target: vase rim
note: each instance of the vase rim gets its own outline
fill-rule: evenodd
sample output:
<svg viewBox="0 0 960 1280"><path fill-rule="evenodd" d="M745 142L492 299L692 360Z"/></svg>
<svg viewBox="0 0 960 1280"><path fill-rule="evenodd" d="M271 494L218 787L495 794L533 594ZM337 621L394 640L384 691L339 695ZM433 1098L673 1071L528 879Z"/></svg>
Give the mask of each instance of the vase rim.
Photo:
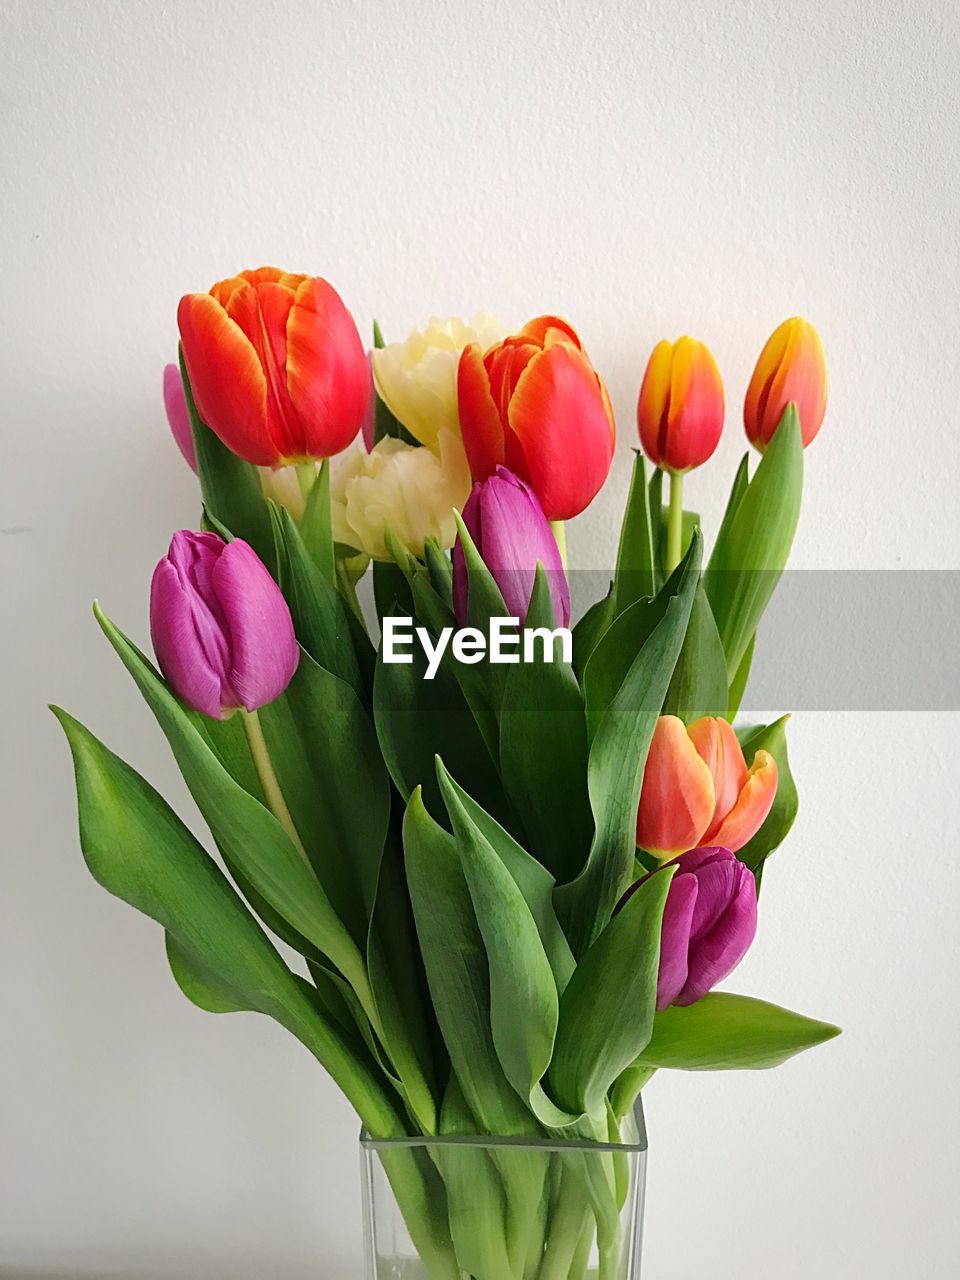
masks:
<svg viewBox="0 0 960 1280"><path fill-rule="evenodd" d="M540 1152L566 1152L579 1151L602 1152L644 1152L649 1148L642 1102L639 1096L632 1113L636 1130L636 1140L631 1142L596 1142L582 1139L568 1140L552 1136L540 1138L528 1135L409 1135L374 1138L365 1127L360 1130L359 1142L363 1149L447 1147L498 1148L525 1149Z"/></svg>

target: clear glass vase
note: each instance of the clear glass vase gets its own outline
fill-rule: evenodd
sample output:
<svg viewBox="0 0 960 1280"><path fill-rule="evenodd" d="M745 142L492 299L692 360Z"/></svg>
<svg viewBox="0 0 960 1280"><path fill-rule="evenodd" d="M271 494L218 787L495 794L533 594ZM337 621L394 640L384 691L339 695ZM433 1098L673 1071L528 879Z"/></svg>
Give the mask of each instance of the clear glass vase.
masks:
<svg viewBox="0 0 960 1280"><path fill-rule="evenodd" d="M361 1133L365 1280L638 1280L640 1267L647 1140L640 1102L621 1125L621 1141L614 1143L479 1137L441 1137L377 1140Z"/></svg>

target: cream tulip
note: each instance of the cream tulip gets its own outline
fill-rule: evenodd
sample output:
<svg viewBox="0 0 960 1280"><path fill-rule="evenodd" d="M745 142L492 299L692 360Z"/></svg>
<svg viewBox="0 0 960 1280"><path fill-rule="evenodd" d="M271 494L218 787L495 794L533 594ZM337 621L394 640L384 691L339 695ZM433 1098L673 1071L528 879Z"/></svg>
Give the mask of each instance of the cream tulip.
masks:
<svg viewBox="0 0 960 1280"><path fill-rule="evenodd" d="M460 354L465 347L476 342L484 351L500 339L500 325L492 315L480 313L469 324L458 318L431 318L424 330L413 329L405 342L392 343L372 353L373 375L378 394L393 414L420 443L437 451L440 432L447 431L459 435L457 372Z"/></svg>
<svg viewBox="0 0 960 1280"><path fill-rule="evenodd" d="M471 489L470 471L459 435L447 429L439 432L436 450L406 443L393 438L383 438L369 454L358 446L333 461L331 473L331 511L335 542L359 549L375 560L391 560L385 541L387 528L394 539L415 556L423 557L425 541L433 537L444 548L452 547L457 536L453 510L463 508Z"/></svg>

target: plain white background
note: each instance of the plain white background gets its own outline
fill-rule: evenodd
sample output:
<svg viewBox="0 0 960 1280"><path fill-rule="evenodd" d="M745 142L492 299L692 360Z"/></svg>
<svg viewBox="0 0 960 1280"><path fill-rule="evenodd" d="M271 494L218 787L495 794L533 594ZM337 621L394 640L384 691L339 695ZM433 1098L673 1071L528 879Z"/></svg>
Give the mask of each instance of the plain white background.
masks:
<svg viewBox="0 0 960 1280"><path fill-rule="evenodd" d="M621 424L617 460L602 498L569 532L575 566L608 564L629 470L635 390L653 341L689 330L712 345L728 383L728 431L714 462L688 484L710 532L743 445L738 408L759 344L784 315L805 313L823 332L833 381L828 419L808 458L805 510L793 564L809 568L959 568L957 108L960 20L954 0L696 3L430 2L6 2L0 31L3 143L2 296L3 803L0 1272L5 1276L207 1280L360 1276L356 1120L309 1056L277 1027L252 1015L210 1018L183 1001L166 972L160 930L101 892L81 865L67 751L45 702L63 702L190 813L159 734L89 616L94 595L143 643L149 574L173 529L196 522L196 488L167 436L160 399L160 366L175 355L177 298L243 266L272 262L332 278L365 329L376 314L392 338L431 315L493 309L509 326L553 308L576 323L610 386ZM956 1275L960 1136L957 1100L958 723L955 714L800 714L791 741L803 808L792 839L767 872L760 939L730 985L842 1023L845 1036L771 1074L657 1077L647 1093L651 1144L646 1275L652 1280L867 1280Z"/></svg>

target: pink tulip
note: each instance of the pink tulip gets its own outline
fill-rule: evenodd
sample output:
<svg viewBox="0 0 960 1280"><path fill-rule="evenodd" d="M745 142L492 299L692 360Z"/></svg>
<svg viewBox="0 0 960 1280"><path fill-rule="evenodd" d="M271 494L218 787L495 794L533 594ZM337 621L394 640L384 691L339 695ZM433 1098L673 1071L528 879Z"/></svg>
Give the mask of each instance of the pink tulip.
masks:
<svg viewBox="0 0 960 1280"><path fill-rule="evenodd" d="M163 373L163 396L168 422L175 441L184 459L196 474L197 468L195 450L189 414L186 403L179 366L173 363L165 365Z"/></svg>
<svg viewBox="0 0 960 1280"><path fill-rule="evenodd" d="M173 536L168 554L157 564L151 586L150 617L153 645L162 674L181 701L215 720L239 707L252 712L283 694L297 668L300 654L289 609L276 583L251 547L239 538L227 544L215 534L180 531Z"/></svg>
<svg viewBox="0 0 960 1280"><path fill-rule="evenodd" d="M569 586L554 535L532 488L506 468L499 465L493 475L475 485L463 509L463 520L483 560L500 589L510 615L525 621L531 598L538 560L546 571L557 625L566 627L571 619ZM466 625L468 613L468 587L466 563L459 537L453 551L453 594L455 613L461 626Z"/></svg>
<svg viewBox="0 0 960 1280"><path fill-rule="evenodd" d="M661 945L656 1008L661 1010L673 1005L688 1006L698 1001L738 966L755 938L757 927L756 883L753 874L730 850L719 847L694 848L665 866L676 866L664 909L661 931ZM648 875L629 889L619 904L620 909ZM652 875L663 872L663 866Z"/></svg>

